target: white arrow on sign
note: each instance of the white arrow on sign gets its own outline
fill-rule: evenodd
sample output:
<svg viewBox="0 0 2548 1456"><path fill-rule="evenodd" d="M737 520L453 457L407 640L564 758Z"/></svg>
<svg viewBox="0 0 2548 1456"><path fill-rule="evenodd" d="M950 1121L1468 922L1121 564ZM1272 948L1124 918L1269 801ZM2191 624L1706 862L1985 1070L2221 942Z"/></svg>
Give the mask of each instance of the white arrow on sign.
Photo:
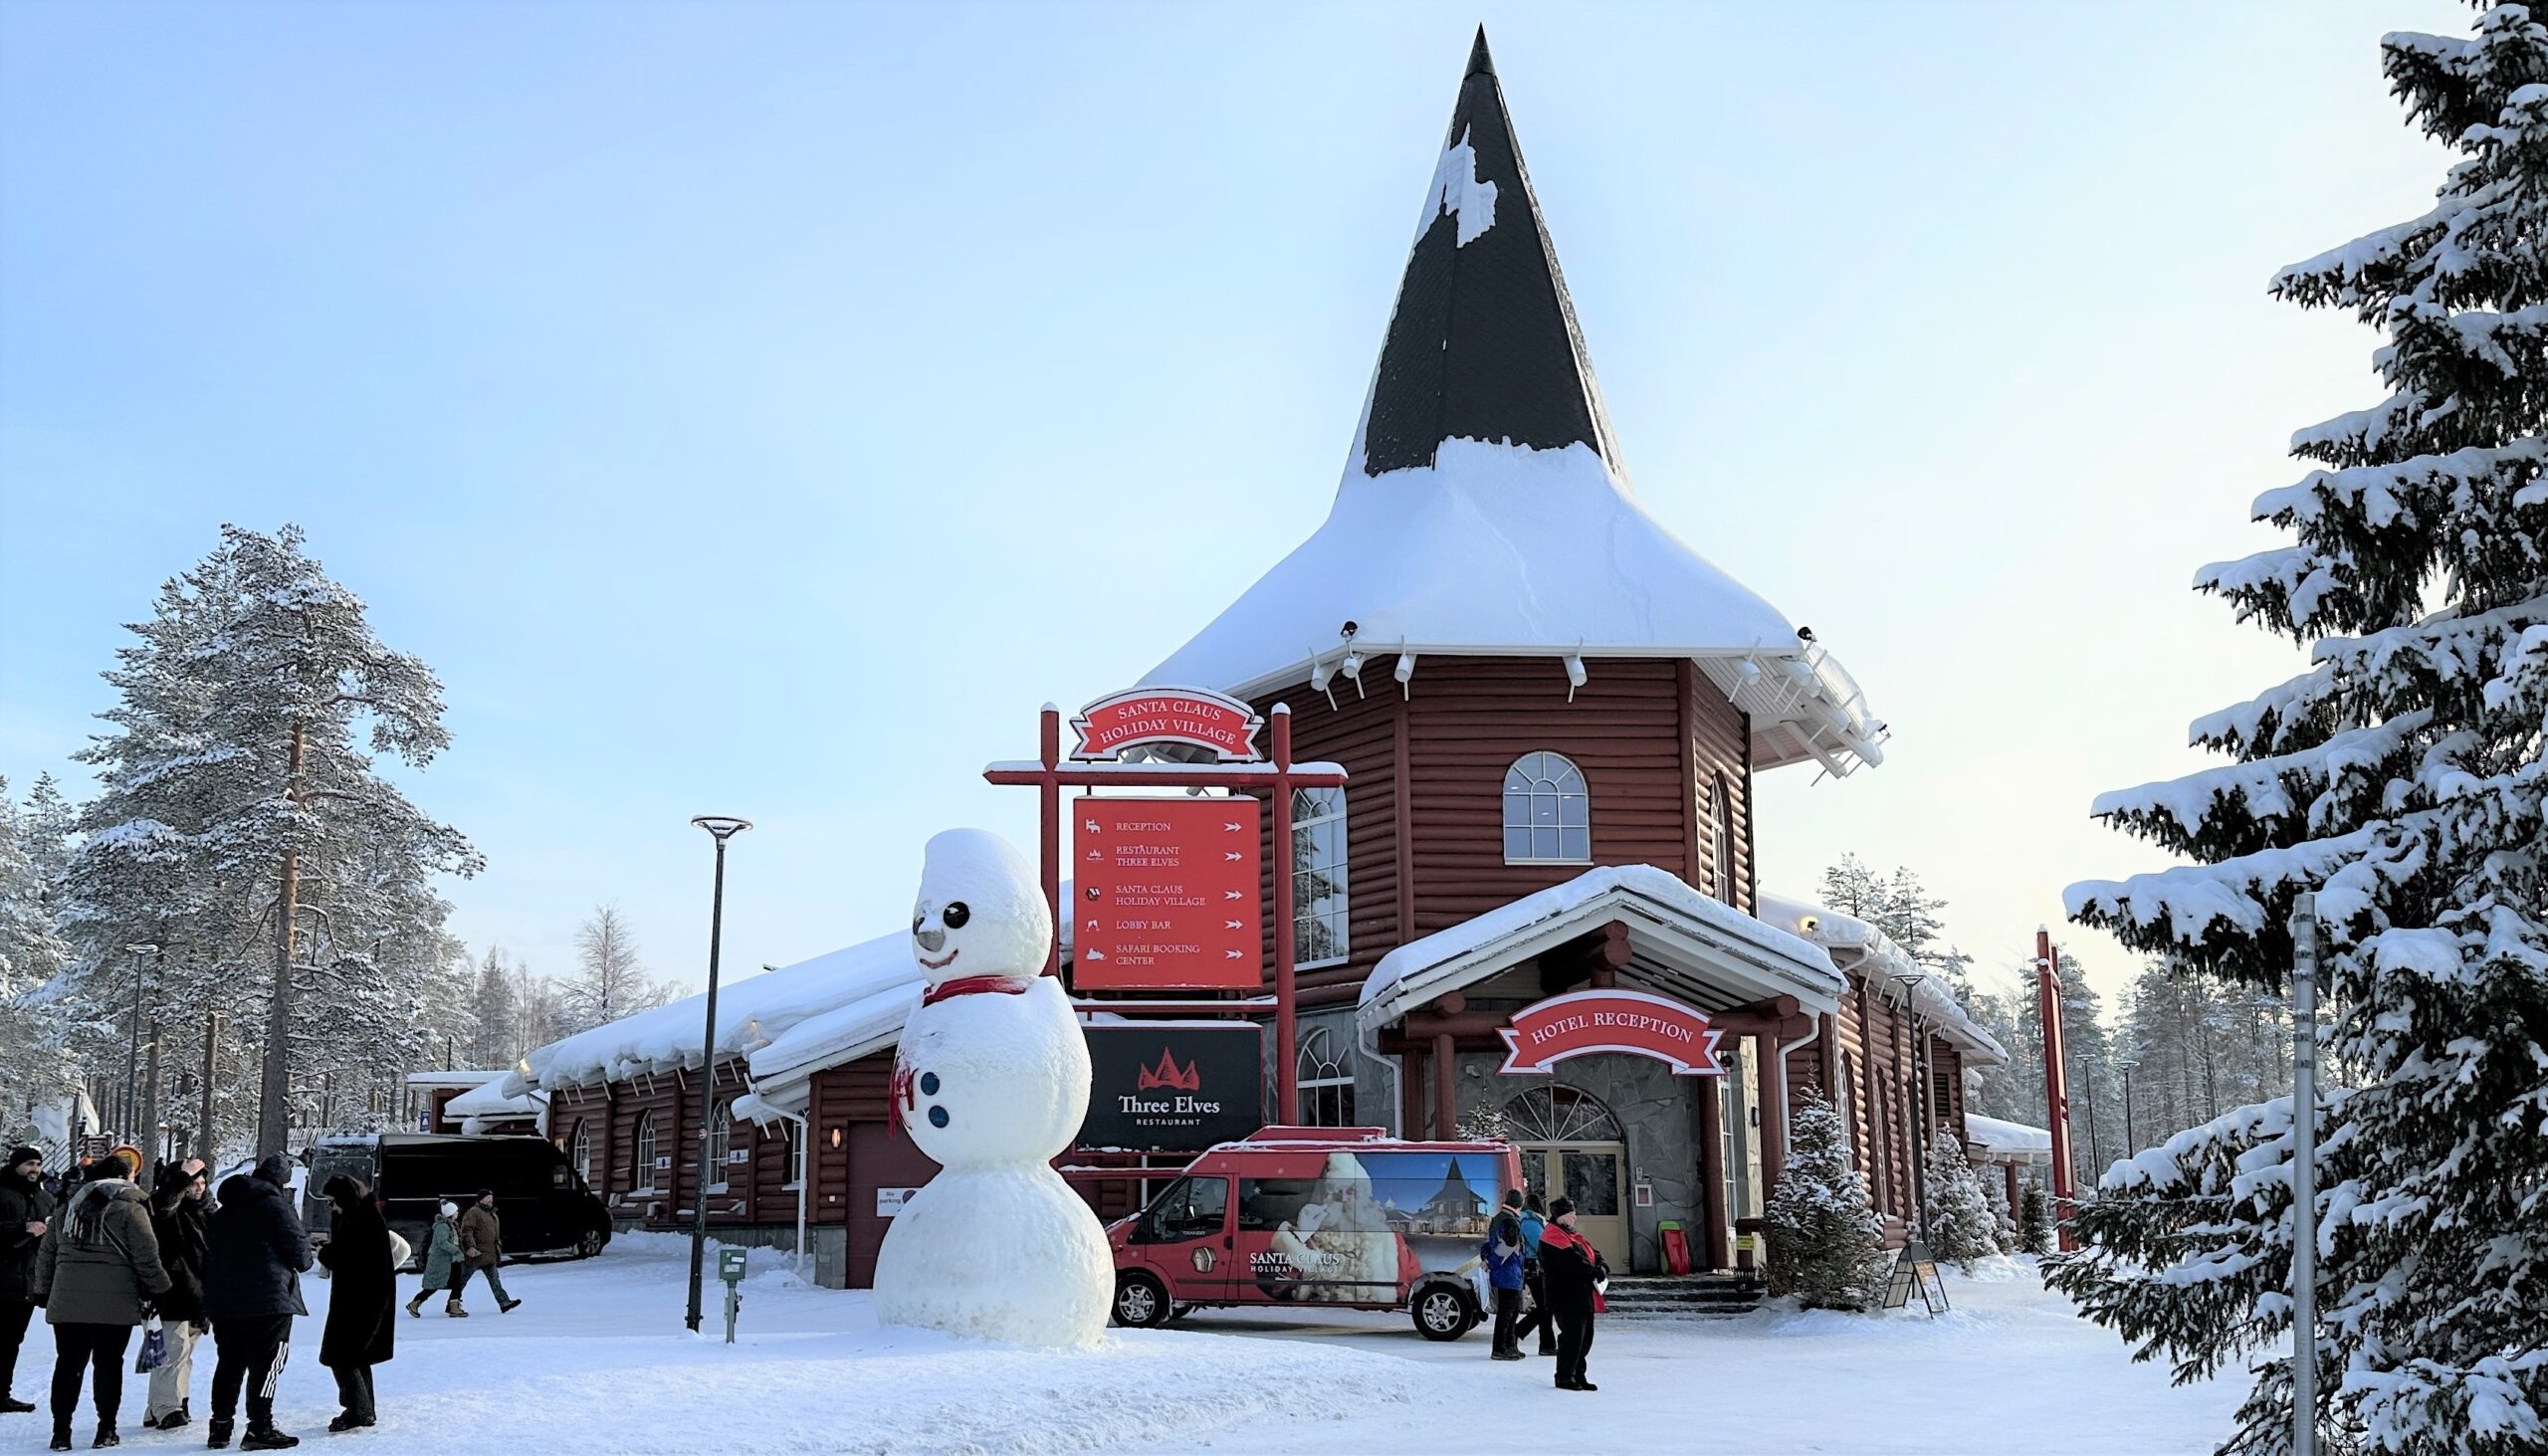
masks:
<svg viewBox="0 0 2548 1456"><path fill-rule="evenodd" d="M1241 822L1227 822L1223 825L1226 832L1237 832L1242 830L1244 826Z"/></svg>
<svg viewBox="0 0 2548 1456"><path fill-rule="evenodd" d="M1226 861L1234 862L1239 861L1243 858L1242 852L1225 852L1224 857Z"/></svg>
<svg viewBox="0 0 2548 1456"><path fill-rule="evenodd" d="M1240 920L1224 920L1225 929L1235 931L1243 929L1243 922Z"/></svg>
<svg viewBox="0 0 2548 1456"><path fill-rule="evenodd" d="M1242 891L1231 890L1223 892L1225 899L1234 901L1243 899L1244 895Z"/></svg>
<svg viewBox="0 0 2548 1456"><path fill-rule="evenodd" d="M1243 952L1237 949L1229 949L1225 951L1225 958L1242 958Z"/></svg>

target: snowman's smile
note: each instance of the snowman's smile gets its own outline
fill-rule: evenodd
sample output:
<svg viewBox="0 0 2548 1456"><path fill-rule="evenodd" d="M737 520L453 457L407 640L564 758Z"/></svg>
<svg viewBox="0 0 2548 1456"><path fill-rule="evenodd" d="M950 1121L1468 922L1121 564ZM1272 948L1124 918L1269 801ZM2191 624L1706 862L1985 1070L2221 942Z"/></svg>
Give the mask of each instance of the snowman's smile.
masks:
<svg viewBox="0 0 2548 1456"><path fill-rule="evenodd" d="M949 950L943 958L934 960L925 955L920 955L916 950L916 957L920 965L933 972L944 969L953 964L960 954L960 947Z"/></svg>

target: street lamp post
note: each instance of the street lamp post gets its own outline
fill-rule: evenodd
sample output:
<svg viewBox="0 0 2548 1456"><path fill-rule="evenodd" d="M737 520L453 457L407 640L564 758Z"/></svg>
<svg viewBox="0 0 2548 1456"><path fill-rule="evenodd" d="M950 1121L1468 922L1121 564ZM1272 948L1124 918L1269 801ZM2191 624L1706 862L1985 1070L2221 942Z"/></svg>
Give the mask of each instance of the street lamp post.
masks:
<svg viewBox="0 0 2548 1456"><path fill-rule="evenodd" d="M707 1223L706 1194L710 1182L711 1121L715 1114L715 1059L726 848L731 837L751 827L750 822L735 816L705 815L695 817L690 823L710 833L715 840L716 854L709 969L703 1040L701 1104L697 1139L693 1225L686 1324L694 1334L702 1325L702 1294Z"/></svg>
<svg viewBox="0 0 2548 1456"><path fill-rule="evenodd" d="M1924 1206L1925 1184L1925 1145L1934 1133L1924 1112L1928 1093L1925 1050L1925 1033L1917 1005L1916 988L1926 977L1925 973L1894 974L1891 979L1904 986L1913 1039L1913 1116L1920 1123L1911 1142L1913 1183L1911 1239L1925 1242Z"/></svg>
<svg viewBox="0 0 2548 1456"><path fill-rule="evenodd" d="M2123 1075L2126 1122L2124 1155L2130 1157L2138 1152L2133 1092L2133 1074L2139 1062L2136 1058L2119 1063Z"/></svg>
<svg viewBox="0 0 2548 1456"><path fill-rule="evenodd" d="M151 942L131 942L124 947L134 958L134 990L130 1024L127 1076L123 1099L122 1118L128 1137L137 1112L140 1034L144 980L149 962L144 957L159 955L161 946Z"/></svg>

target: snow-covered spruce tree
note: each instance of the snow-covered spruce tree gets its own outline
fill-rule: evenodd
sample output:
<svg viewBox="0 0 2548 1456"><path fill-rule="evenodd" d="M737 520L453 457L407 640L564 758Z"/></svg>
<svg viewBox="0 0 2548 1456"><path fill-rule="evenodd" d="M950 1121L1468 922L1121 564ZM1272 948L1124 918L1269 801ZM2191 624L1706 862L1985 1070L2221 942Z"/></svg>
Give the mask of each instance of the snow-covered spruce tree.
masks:
<svg viewBox="0 0 2548 1456"><path fill-rule="evenodd" d="M1995 1242L2000 1253L2014 1255L2022 1251L2020 1233L2001 1179L1976 1170L1976 1177L1991 1215Z"/></svg>
<svg viewBox="0 0 2548 1456"><path fill-rule="evenodd" d="M1882 1267L1879 1224L1870 1207L1865 1179L1852 1168L1841 1117L1818 1089L1808 1089L1791 1113L1791 1142L1786 1169L1765 1208L1765 1227L1769 1243L1769 1279L1773 1294L1797 1296L1806 1308L1863 1309L1872 1300Z"/></svg>
<svg viewBox="0 0 2548 1456"><path fill-rule="evenodd" d="M2047 1195L2040 1184L2030 1181L2021 1185L2018 1217L2021 1252L2046 1256L2053 1252L2054 1246Z"/></svg>
<svg viewBox="0 0 2548 1456"><path fill-rule="evenodd" d="M40 996L64 970L70 951L55 930L52 900L41 862L39 803L33 795L24 810L10 799L5 778L0 780L0 1138L21 1140L33 1132L31 1113L36 1104L57 1102L76 1088L76 1071L60 1045L59 1017L50 998Z"/></svg>
<svg viewBox="0 0 2548 1456"><path fill-rule="evenodd" d="M2541 729L2548 719L2548 29L2518 5L2483 11L2469 40L2402 33L2383 39L2384 69L2416 124L2459 154L2430 212L2281 272L2272 292L2301 306L2346 308L2387 336L2373 358L2389 397L2296 434L2294 452L2322 467L2255 506L2292 543L2201 572L2197 587L2227 595L2242 618L2314 646L2308 672L2194 725L2192 738L2237 760L2176 781L2106 796L2096 812L2198 864L2070 890L2071 914L2183 968L2279 986L2291 958L2285 924L2296 892L2313 889L2328 933L2329 1059L2352 1083L2322 1110L2319 1425L2383 1452L2512 1453L2548 1448L2548 924L2543 926ZM2089 1244L2049 1276L2094 1318L2193 1375L2248 1352L2266 1352L2226 1452L2284 1450L2289 1413L2289 1099L2227 1113L2114 1170L2076 1225Z"/></svg>
<svg viewBox="0 0 2548 1456"><path fill-rule="evenodd" d="M1998 1254L1997 1225L1980 1182L1965 1155L1960 1140L1953 1132L1940 1131L1927 1152L1922 1208L1931 1250L1938 1259L1952 1261L1969 1270L1975 1262Z"/></svg>
<svg viewBox="0 0 2548 1456"><path fill-rule="evenodd" d="M351 1083L379 1083L420 1052L414 1027L421 979L445 954L441 928L449 908L431 888L434 874L475 872L480 860L459 833L427 817L373 769L374 751L421 765L445 744L439 688L423 662L388 649L371 634L361 602L305 554L297 527L270 536L225 525L218 549L168 584L107 677L120 699L104 717L115 728L84 750L103 787L80 821L88 834L71 866L66 928L81 974L79 1000L97 1026L122 1029L132 998L132 976L148 967L144 1004L165 1024L195 1027L208 1010L228 1013L236 1037L257 1044L256 1150L281 1150L290 1121L289 1078L329 1073ZM305 993L325 1006L325 1015L296 1016L296 1000ZM164 952L148 962L121 949L146 939ZM246 1068L225 1064L222 1085L241 1090ZM244 1113L234 1090L222 1121L233 1128Z"/></svg>

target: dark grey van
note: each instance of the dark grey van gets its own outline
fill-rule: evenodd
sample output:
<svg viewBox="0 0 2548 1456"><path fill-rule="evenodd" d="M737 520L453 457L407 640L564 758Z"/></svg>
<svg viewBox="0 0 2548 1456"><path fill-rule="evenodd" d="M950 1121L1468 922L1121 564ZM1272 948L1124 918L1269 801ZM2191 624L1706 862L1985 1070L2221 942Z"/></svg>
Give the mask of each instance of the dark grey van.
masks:
<svg viewBox="0 0 2548 1456"><path fill-rule="evenodd" d="M536 1136L467 1136L395 1133L322 1138L305 1153L308 1173L301 1214L315 1241L324 1242L332 1210L319 1191L335 1173L348 1173L368 1185L385 1202L387 1223L421 1255L439 1203L447 1199L466 1209L482 1188L495 1193L507 1257L545 1255L587 1257L599 1253L610 1237L611 1223L605 1206L552 1144Z"/></svg>

